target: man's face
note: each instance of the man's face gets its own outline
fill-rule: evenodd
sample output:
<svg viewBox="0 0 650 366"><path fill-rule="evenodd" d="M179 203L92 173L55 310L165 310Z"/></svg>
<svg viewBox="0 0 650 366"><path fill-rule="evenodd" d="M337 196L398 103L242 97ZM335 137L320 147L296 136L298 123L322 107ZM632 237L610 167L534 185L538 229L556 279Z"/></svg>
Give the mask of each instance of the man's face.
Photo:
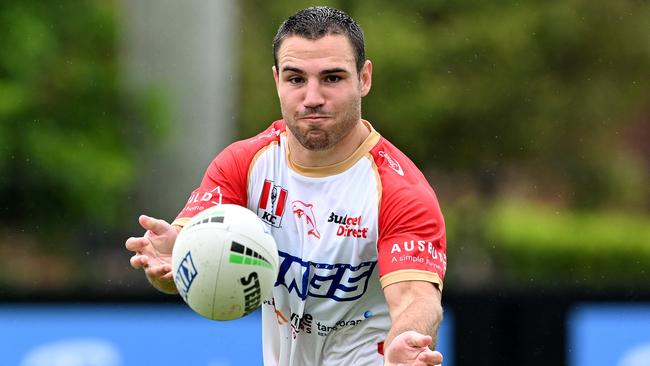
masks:
<svg viewBox="0 0 650 366"><path fill-rule="evenodd" d="M280 102L282 114L292 135L307 149L316 151L330 149L343 139L354 128L361 117L361 98L369 92L371 84L371 64L367 60L360 74L356 72L356 65L352 46L346 37L341 35L328 35L316 40L310 40L297 36L290 36L283 41L277 53L278 69L273 70Z"/></svg>

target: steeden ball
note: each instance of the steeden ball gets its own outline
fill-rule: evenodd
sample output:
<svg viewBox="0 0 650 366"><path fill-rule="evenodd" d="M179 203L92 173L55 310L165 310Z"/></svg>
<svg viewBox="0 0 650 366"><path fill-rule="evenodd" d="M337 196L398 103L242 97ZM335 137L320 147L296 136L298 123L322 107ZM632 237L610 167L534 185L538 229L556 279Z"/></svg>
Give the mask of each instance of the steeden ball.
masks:
<svg viewBox="0 0 650 366"><path fill-rule="evenodd" d="M264 224L255 213L241 206L229 204L222 204L204 210L191 219L178 235L172 253L172 269L176 286L181 296L191 309L208 319L217 320L230 320L240 318L254 311L270 294L276 280L278 270L279 260L276 243Z"/></svg>

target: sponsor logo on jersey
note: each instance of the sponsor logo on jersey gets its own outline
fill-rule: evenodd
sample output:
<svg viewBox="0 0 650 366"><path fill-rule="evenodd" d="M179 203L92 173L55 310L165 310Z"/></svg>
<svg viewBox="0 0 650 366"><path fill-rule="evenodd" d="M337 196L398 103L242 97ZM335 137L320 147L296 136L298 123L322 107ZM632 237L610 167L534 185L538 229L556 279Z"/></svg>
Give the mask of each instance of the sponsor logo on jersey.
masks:
<svg viewBox="0 0 650 366"><path fill-rule="evenodd" d="M391 253L392 257L391 262L413 262L436 266L442 265L441 271L446 270L447 261L446 254L438 250L434 244L430 241L420 240L411 240L400 243L394 243L391 248Z"/></svg>
<svg viewBox="0 0 650 366"><path fill-rule="evenodd" d="M326 336L333 331L337 331L346 328L356 326L369 317L365 316L365 315L359 318L353 319L343 319L336 321L330 323L330 322L315 320L312 315L308 313L301 314L291 313L291 321L292 337L295 339L299 333L311 334L315 333L321 336Z"/></svg>
<svg viewBox="0 0 650 366"><path fill-rule="evenodd" d="M342 215L338 215L332 211L328 218L328 222L338 224L336 235L342 237L367 238L368 228L361 226L361 216L350 217L346 214Z"/></svg>
<svg viewBox="0 0 650 366"><path fill-rule="evenodd" d="M385 153L383 150L378 152L378 154L384 158L388 163L389 167L395 171L395 172L401 176L404 176L404 172L400 164L395 160L386 152Z"/></svg>
<svg viewBox="0 0 650 366"><path fill-rule="evenodd" d="M358 300L366 291L377 261L362 262L356 265L344 263L337 263L333 264L304 261L300 258L278 250L280 261L278 276L274 286L283 286L291 293L295 293L300 299L305 300L308 296L318 298L328 298L338 302Z"/></svg>
<svg viewBox="0 0 650 366"><path fill-rule="evenodd" d="M281 226L281 222L285 209L287 194L287 190L278 185L274 185L273 181L269 180L265 180L260 197L257 212L258 216L265 222L270 225L278 228Z"/></svg>
<svg viewBox="0 0 650 366"><path fill-rule="evenodd" d="M299 333L304 332L308 334L312 334L312 329L313 315L306 313L301 316L295 313L291 313L291 321L292 337L295 339Z"/></svg>
<svg viewBox="0 0 650 366"><path fill-rule="evenodd" d="M291 202L293 212L296 217L300 221L304 223L305 231L307 236L313 236L320 240L321 235L317 228L316 220L315 215L313 209L313 204L307 203L298 200Z"/></svg>
<svg viewBox="0 0 650 366"><path fill-rule="evenodd" d="M255 272L251 272L248 276L240 278L240 282L244 287L243 291L245 300L245 315L250 313L256 309L260 305L261 301L261 289L260 284L258 278L258 274Z"/></svg>
<svg viewBox="0 0 650 366"><path fill-rule="evenodd" d="M327 336L330 332L339 330L350 327L353 327L361 323L365 318L361 319L338 320L332 324L328 324L320 322L320 321L316 323L317 331L320 336Z"/></svg>
<svg viewBox="0 0 650 366"><path fill-rule="evenodd" d="M195 266L192 258L191 251L189 250L180 263L175 276L176 282L180 295L187 300L188 292L194 280L197 276L198 272Z"/></svg>
<svg viewBox="0 0 650 366"><path fill-rule="evenodd" d="M222 195L220 186L218 186L213 189L209 191L202 191L198 189L192 192L183 210L182 214L191 213L193 215L210 207L221 204L223 196Z"/></svg>

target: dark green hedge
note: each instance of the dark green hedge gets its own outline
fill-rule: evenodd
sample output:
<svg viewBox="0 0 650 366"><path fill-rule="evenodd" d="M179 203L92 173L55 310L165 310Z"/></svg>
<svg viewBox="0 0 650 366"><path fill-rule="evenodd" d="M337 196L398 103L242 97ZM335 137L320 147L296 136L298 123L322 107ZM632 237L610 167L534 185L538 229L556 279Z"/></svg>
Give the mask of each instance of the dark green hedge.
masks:
<svg viewBox="0 0 650 366"><path fill-rule="evenodd" d="M650 217L621 212L584 212L556 209L538 204L511 201L498 204L486 212L485 228L487 241L494 250L493 254L497 260L496 264L507 282L523 285L536 284L571 286L587 284L598 287L625 287L644 284L650 279Z"/></svg>

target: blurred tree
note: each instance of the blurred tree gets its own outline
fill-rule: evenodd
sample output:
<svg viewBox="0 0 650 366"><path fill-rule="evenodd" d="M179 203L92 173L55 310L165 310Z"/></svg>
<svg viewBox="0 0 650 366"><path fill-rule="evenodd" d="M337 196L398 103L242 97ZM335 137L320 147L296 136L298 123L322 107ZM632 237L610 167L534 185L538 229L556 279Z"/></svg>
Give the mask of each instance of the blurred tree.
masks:
<svg viewBox="0 0 650 366"><path fill-rule="evenodd" d="M100 222L104 225L115 224L125 203L123 198L132 178L135 152L125 100L119 92L116 21L112 3L106 2L61 0L54 2L3 1L0 5L0 43L3 47L0 64L0 216L5 223L21 223L32 231L42 228L58 227L66 229L83 222Z"/></svg>

